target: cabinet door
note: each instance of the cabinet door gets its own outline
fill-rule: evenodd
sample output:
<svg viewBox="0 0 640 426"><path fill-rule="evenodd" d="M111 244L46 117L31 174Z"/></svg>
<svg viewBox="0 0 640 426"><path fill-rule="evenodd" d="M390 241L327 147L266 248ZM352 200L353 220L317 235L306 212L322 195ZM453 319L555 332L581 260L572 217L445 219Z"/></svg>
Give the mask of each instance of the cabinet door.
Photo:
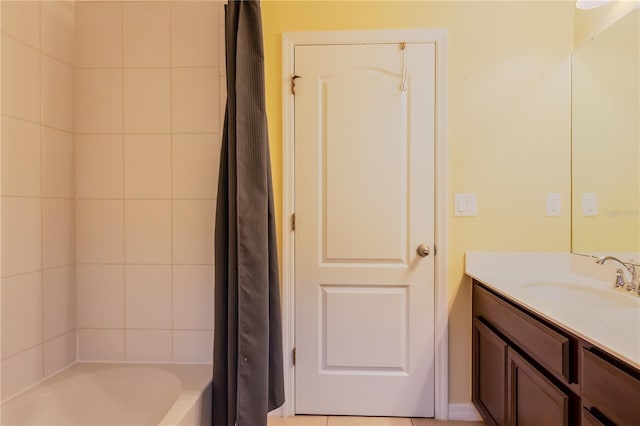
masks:
<svg viewBox="0 0 640 426"><path fill-rule="evenodd" d="M507 393L509 397L508 406L508 424L522 426L538 426L569 425L569 399L568 395L546 378L535 368L513 350L508 349L508 388Z"/></svg>
<svg viewBox="0 0 640 426"><path fill-rule="evenodd" d="M506 418L505 394L506 388L506 378L507 344L478 319L474 317L472 338L473 344L472 363L473 379L472 400L489 425L504 425Z"/></svg>

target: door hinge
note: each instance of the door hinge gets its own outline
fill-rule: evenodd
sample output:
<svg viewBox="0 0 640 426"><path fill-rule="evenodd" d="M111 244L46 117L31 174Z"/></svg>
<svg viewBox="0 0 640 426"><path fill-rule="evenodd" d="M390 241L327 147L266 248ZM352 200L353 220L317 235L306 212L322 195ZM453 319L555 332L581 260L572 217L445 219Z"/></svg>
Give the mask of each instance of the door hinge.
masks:
<svg viewBox="0 0 640 426"><path fill-rule="evenodd" d="M301 76L297 75L294 74L291 78L291 91L292 95L295 95L296 93L296 83L295 81L300 78L302 78Z"/></svg>
<svg viewBox="0 0 640 426"><path fill-rule="evenodd" d="M437 251L437 247L434 243L434 256L437 255L438 249Z"/></svg>
<svg viewBox="0 0 640 426"><path fill-rule="evenodd" d="M292 358L293 366L297 365L296 364L296 348L294 347L292 351Z"/></svg>
<svg viewBox="0 0 640 426"><path fill-rule="evenodd" d="M291 216L291 230L294 231L295 231L296 225L296 216L294 212Z"/></svg>

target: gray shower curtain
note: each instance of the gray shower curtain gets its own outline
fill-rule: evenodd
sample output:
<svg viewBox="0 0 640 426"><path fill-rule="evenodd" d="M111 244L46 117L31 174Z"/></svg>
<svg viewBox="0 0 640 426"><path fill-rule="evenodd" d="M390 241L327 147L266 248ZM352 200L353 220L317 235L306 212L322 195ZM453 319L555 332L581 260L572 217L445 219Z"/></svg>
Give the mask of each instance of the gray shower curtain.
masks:
<svg viewBox="0 0 640 426"><path fill-rule="evenodd" d="M213 426L267 426L267 412L282 405L284 401L283 360L275 218L265 106L264 81L264 61L260 5L259 1L232 1L226 7L226 54L227 100L221 152L215 232L215 312L213 402Z"/></svg>

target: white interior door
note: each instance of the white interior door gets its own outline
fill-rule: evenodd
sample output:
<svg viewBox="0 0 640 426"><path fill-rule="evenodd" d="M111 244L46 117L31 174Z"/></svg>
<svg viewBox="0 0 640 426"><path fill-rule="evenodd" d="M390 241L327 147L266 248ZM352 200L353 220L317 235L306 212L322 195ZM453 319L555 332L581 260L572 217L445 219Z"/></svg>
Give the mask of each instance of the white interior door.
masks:
<svg viewBox="0 0 640 426"><path fill-rule="evenodd" d="M295 374L295 413L432 417L434 413L434 212L435 48L433 43L410 43L403 50L400 44L295 46L295 73L302 77L296 81L295 110L295 340L297 359ZM416 251L421 243L432 252L423 258Z"/></svg>

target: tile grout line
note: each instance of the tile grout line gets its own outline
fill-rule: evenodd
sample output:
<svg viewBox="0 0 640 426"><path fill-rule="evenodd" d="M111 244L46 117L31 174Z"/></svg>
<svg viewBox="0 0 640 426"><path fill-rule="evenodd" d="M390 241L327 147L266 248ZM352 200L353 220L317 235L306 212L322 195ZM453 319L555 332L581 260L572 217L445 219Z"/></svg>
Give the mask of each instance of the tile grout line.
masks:
<svg viewBox="0 0 640 426"><path fill-rule="evenodd" d="M45 333L45 305L44 266L44 246L45 242L44 221L45 208L44 201L44 155L43 130L42 126L43 118L43 83L42 38L42 2L38 1L38 37L39 45L38 49L39 83L39 135L40 157L40 227L40 253L41 257L40 262L40 278L41 300L41 329L40 344L42 345L41 372L40 380L44 379L45 375L45 351L44 347Z"/></svg>
<svg viewBox="0 0 640 426"><path fill-rule="evenodd" d="M188 132L190 131L170 132L134 132L136 131L128 132L110 132L106 131L101 133L85 132L78 132L78 135L85 136L119 135L121 134L132 135L148 135L152 136L163 135L169 135L173 134L178 135L220 135L220 132L202 131L196 131ZM12 118L17 118L23 121L30 122L29 120L23 119L5 114L1 115L6 116ZM65 131L62 129L55 129L58 130Z"/></svg>
<svg viewBox="0 0 640 426"><path fill-rule="evenodd" d="M0 115L4 117L30 124L39 125L44 128L46 128L69 134L70 135L75 135L74 130L70 130L56 127L53 125L46 124L39 122L32 121L26 118L21 117L7 113L2 112Z"/></svg>
<svg viewBox="0 0 640 426"><path fill-rule="evenodd" d="M175 66L134 66L127 67L125 68L135 70L154 69L209 69L220 68L216 65L177 65ZM120 66L82 66L77 68L80 70L116 70L122 68L124 68Z"/></svg>
<svg viewBox="0 0 640 426"><path fill-rule="evenodd" d="M0 31L0 34L3 35L24 46L37 51L41 54L60 63L73 68L73 65L66 62L62 59L55 56L55 55L42 50L42 33L41 28L42 24L41 13L41 6L39 9L40 28L38 29L39 33L38 37L40 46L36 47L23 40L12 34L5 31Z"/></svg>
<svg viewBox="0 0 640 426"><path fill-rule="evenodd" d="M76 24L77 10L75 2L73 5L73 39L71 47L72 51L71 55L72 59L72 117L73 177L72 185L73 197L74 247L73 254L74 252L73 279L73 297L74 317L73 328L75 335L74 339L75 343L74 362L80 362L80 336L78 324L78 225L78 216L77 163L77 138L78 140L76 115L77 107L77 69L75 65L77 60L76 37Z"/></svg>
<svg viewBox="0 0 640 426"><path fill-rule="evenodd" d="M170 105L169 114L170 144L169 148L170 152L170 172L169 170L170 178L170 224L171 258L170 278L171 280L171 304L170 309L171 321L170 348L171 360L175 362L175 326L174 309L175 305L174 296L175 292L174 255L174 245L175 241L174 234L174 171L173 167L174 159L173 112L174 108L173 99L173 13L174 4L171 0L169 3L169 107Z"/></svg>
<svg viewBox="0 0 640 426"><path fill-rule="evenodd" d="M124 4L119 2L120 11L121 41L120 45L121 51L121 104L122 108L121 117L122 118L120 139L122 150L122 167L121 171L122 175L122 235L123 239L122 242L123 254L122 258L123 264L122 263L123 307L123 360L127 361L127 317L126 313L127 301L126 295L127 291L126 240L126 172L126 164L124 132L125 132L125 68L124 51L125 47L124 22Z"/></svg>

